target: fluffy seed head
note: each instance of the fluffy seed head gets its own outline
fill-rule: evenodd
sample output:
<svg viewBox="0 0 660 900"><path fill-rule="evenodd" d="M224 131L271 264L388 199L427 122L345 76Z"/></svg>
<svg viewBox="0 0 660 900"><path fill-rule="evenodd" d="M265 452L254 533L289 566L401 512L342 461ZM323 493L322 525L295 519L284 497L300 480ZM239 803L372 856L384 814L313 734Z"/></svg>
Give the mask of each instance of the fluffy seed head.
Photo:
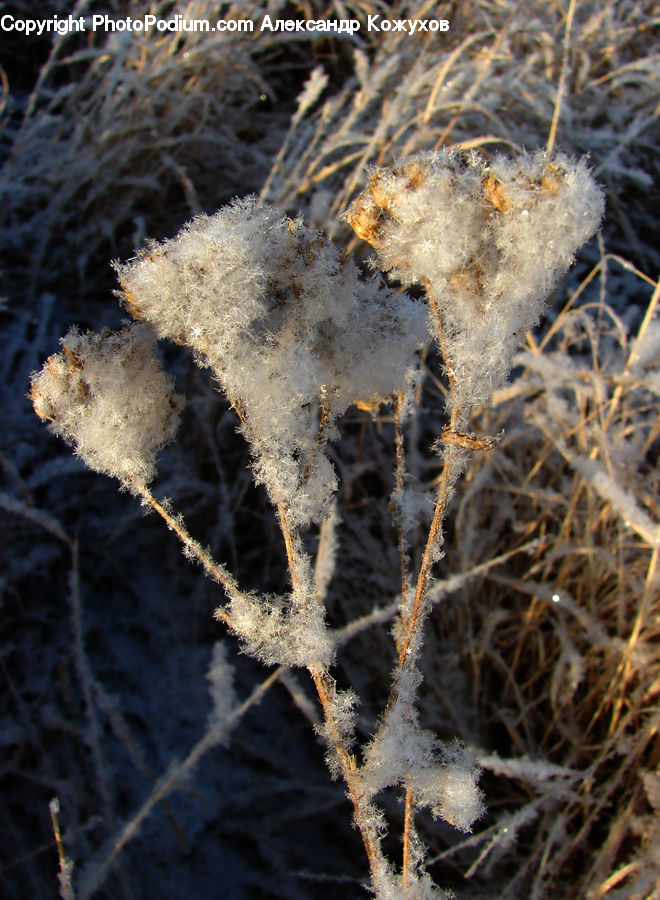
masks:
<svg viewBox="0 0 660 900"><path fill-rule="evenodd" d="M374 170L364 192L353 202L346 217L354 230L378 251L379 265L405 284L420 283L428 290L439 313L436 334L441 331L447 366L456 380L454 401L462 410L487 401L491 392L506 379L520 336L538 321L546 297L573 261L573 254L598 228L604 208L603 193L593 179L584 160L573 161L560 154L551 157L542 152L511 159L499 156L489 161L475 153L464 154L444 152L419 154L393 167Z"/></svg>
<svg viewBox="0 0 660 900"><path fill-rule="evenodd" d="M105 329L99 334L89 332L82 334L73 328L61 341L62 352L49 357L41 371L32 375L30 396L37 416L49 422L52 431L75 445L77 452L90 468L118 478L130 489L148 483L155 475L155 462L158 451L174 437L182 398L172 393L172 381L162 370L155 354L153 333L147 325L134 324L117 332Z"/></svg>
<svg viewBox="0 0 660 900"><path fill-rule="evenodd" d="M242 413L242 428L254 451L256 475L297 525L320 519L335 488L335 474L322 449L336 419L354 402L372 407L400 389L412 355L424 340L426 315L423 305L379 286L374 280L362 280L354 263L342 260L335 246L324 236L250 198L234 202L213 216L197 216L173 239L151 246L136 259L117 267L127 309L134 315L152 322L161 335L192 347L199 362L210 367L231 401ZM324 432L318 436L319 407L323 408Z"/></svg>

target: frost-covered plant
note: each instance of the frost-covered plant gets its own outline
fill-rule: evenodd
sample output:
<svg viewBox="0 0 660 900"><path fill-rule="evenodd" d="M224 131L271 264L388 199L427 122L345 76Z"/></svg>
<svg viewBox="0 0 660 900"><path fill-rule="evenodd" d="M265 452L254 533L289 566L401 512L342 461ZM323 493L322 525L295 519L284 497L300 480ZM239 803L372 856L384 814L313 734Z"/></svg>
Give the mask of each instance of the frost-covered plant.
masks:
<svg viewBox="0 0 660 900"><path fill-rule="evenodd" d="M189 536L183 523L146 491L156 452L171 434L176 402L147 347L148 326L140 324L115 335L67 335L62 356L52 357L33 379L32 397L38 414L54 419L56 431L75 442L79 452L92 466L135 486L225 589L229 601L217 614L242 640L245 651L267 663L308 668L324 712L319 731L327 743L330 770L345 781L370 864L371 888L380 899L443 896L424 871L425 850L415 827L415 810L426 808L466 832L483 812L478 768L470 752L458 744L443 745L419 724L415 703L422 676L418 666L432 564L439 558L446 507L470 451L491 449L495 441L468 433L470 414L507 377L518 336L538 319L547 293L570 264L574 251L599 227L603 197L582 162L540 155L495 161L446 153L420 155L391 169L378 169L347 215L351 225L378 250L380 267L407 284L422 284L430 308L361 274L325 237L251 199L237 201L213 216L198 216L172 240L151 244L131 262L117 265L124 304L135 318L149 322L160 335L190 347L200 365L208 367L235 409L253 453L255 477L264 484L277 511L287 554L292 591L277 597L248 593ZM331 673L337 641L325 623L324 595L327 584L332 535L321 540L316 573L302 541L301 527L320 522L322 530L337 526L330 504L338 480L325 452L328 440L338 436L337 420L353 403L368 409L393 400L397 443L397 493L400 501L404 476L401 433L411 361L424 339L427 324L443 355L449 382L449 423L438 437L444 448L433 519L416 579L409 572L405 517L398 503L402 591L395 634L397 660L387 705L369 742L356 748L356 695L350 690L338 690ZM405 790L403 865L398 872L385 857L381 845L387 824L376 797L389 787ZM130 386L141 385L139 401L130 399ZM144 349L144 367L138 366L136 347Z"/></svg>
<svg viewBox="0 0 660 900"><path fill-rule="evenodd" d="M421 676L417 669L422 627L429 606L427 595L432 566L441 552L443 519L456 481L466 463L468 451L492 449L494 440L466 433L473 408L487 401L492 391L506 379L519 338L540 316L546 296L571 263L575 250L597 230L603 210L603 197L583 162L573 163L565 157L541 154L509 160L497 156L491 163L475 153L459 154L447 152L418 155L390 169L378 169L372 174L367 188L353 203L346 216L356 233L377 249L379 265L407 284L423 284L430 305L433 334L441 350L450 388L447 405L451 420L440 436L444 462L436 496L434 513L415 588L407 589L405 549L401 551L404 589L397 630L398 664L385 714L367 756L367 772L378 782L384 758L395 759L397 755L380 749L384 742L395 748L416 743L427 746L410 712ZM422 802L430 769L429 750L416 754L419 771L408 765L407 806ZM464 807L476 813L479 805L469 791L461 796ZM400 779L403 771L395 766L389 781ZM375 753L376 765L368 766Z"/></svg>
<svg viewBox="0 0 660 900"><path fill-rule="evenodd" d="M211 216L198 216L175 239L152 245L135 260L117 267L127 308L135 317L148 319L162 336L191 347L201 365L208 366L240 414L244 432L255 453L255 475L265 484L274 502L286 510L292 525L304 525L321 519L336 485L335 473L322 452L335 421L352 403L377 405L399 390L406 367L425 334L425 311L421 304L379 286L374 280L362 280L353 261L342 261L336 248L322 235L306 228L300 218L293 221L251 199L239 201Z"/></svg>
<svg viewBox="0 0 660 900"><path fill-rule="evenodd" d="M175 435L183 398L173 393L173 379L164 373L154 352L155 335L147 325L133 324L113 333L107 328L99 334L83 333L73 329L61 340L63 352L50 356L41 371L32 378L31 397L35 410L42 420L49 421L51 430L75 446L76 452L91 469L117 478L131 490L149 483L156 476L155 462L157 454Z"/></svg>
<svg viewBox="0 0 660 900"><path fill-rule="evenodd" d="M543 151L511 160L500 155L489 161L476 153L459 154L444 151L419 154L392 169L375 169L366 190L354 201L346 217L358 235L377 248L380 266L405 284L419 283L425 285L433 307L436 332L453 385L452 404L467 414L471 408L487 402L493 390L507 378L513 354L525 332L537 323L550 290L571 265L575 251L595 232L603 213L603 195L591 177L584 159L574 163L561 153L550 157Z"/></svg>

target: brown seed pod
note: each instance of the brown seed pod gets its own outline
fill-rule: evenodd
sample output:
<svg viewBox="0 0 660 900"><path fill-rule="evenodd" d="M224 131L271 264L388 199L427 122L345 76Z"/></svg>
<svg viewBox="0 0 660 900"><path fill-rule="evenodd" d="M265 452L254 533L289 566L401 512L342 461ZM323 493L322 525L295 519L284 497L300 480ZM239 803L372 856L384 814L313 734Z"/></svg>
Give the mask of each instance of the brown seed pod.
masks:
<svg viewBox="0 0 660 900"><path fill-rule="evenodd" d="M549 163L545 168L541 180L541 187L543 191L553 194L557 194L563 183L562 176L557 165L553 163Z"/></svg>
<svg viewBox="0 0 660 900"><path fill-rule="evenodd" d="M140 321L144 319L141 309L138 304L133 295L122 285L122 297L124 305L131 316L138 321Z"/></svg>
<svg viewBox="0 0 660 900"><path fill-rule="evenodd" d="M500 183L492 173L487 175L483 182L484 193L487 201L500 212L505 212L512 208L512 204L508 198Z"/></svg>
<svg viewBox="0 0 660 900"><path fill-rule="evenodd" d="M364 240L376 249L381 245L380 229L382 212L369 195L361 194L353 201L346 215L346 220L353 229L358 237Z"/></svg>

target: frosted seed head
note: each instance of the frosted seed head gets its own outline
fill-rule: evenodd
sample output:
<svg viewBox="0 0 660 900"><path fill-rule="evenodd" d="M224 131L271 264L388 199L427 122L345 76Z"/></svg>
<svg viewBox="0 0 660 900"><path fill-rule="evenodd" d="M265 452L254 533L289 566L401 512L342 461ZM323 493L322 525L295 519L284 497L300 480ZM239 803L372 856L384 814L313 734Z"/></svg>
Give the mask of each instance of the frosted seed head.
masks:
<svg viewBox="0 0 660 900"><path fill-rule="evenodd" d="M214 215L194 218L175 238L156 245L125 265L117 265L125 305L135 314L152 322L160 334L189 345L200 363L208 365L233 404L243 409L242 427L253 448L255 472L276 504L291 509L291 525L303 525L323 518L337 483L333 470L322 453L335 421L353 403L374 405L400 390L411 358L426 334L424 306L362 278L353 262L342 260L336 247L325 236L306 227L301 218L290 220L253 198L235 202ZM318 435L318 412L322 405L325 426Z"/></svg>
<svg viewBox="0 0 660 900"><path fill-rule="evenodd" d="M550 156L542 152L510 159L499 155L489 161L475 153L421 153L391 168L376 169L363 193L354 201L345 218L377 249L380 266L405 284L421 283L432 297L440 319L432 326L437 335L441 326L446 365L455 375L454 406L465 409L488 401L491 392L506 380L520 335L537 323L547 296L572 263L574 253L598 228L603 212L603 193L592 177L584 160L574 161L561 154Z"/></svg>
<svg viewBox="0 0 660 900"><path fill-rule="evenodd" d="M183 400L172 392L172 381L162 370L154 351L153 333L148 326L135 324L116 332L106 329L99 334L89 332L82 334L73 328L62 340L62 352L51 356L40 371L32 376L30 394L36 414L50 422L50 429L74 445L78 454L90 468L118 478L129 488L148 483L155 475L155 462L158 451L174 437Z"/></svg>

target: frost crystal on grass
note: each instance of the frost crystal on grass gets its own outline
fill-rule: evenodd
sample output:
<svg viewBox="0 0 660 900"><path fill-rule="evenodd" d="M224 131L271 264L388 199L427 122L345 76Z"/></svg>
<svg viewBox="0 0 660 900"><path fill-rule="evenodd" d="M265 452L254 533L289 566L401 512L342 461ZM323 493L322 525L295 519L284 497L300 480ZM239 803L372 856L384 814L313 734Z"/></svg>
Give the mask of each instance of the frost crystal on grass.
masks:
<svg viewBox="0 0 660 900"><path fill-rule="evenodd" d="M286 510L293 525L321 519L336 485L335 473L322 451L335 419L354 403L371 408L400 389L412 355L424 340L426 314L422 305L379 286L375 281L360 279L356 265L341 259L337 250L322 234L308 230L300 218L291 220L249 198L237 201L213 215L194 218L176 237L161 244L152 243L138 258L117 268L126 305L134 316L150 320L161 335L192 347L200 363L209 366L241 416L243 429L255 452L255 475L268 487L273 500ZM319 434L319 406L324 410L324 432Z"/></svg>
<svg viewBox="0 0 660 900"><path fill-rule="evenodd" d="M172 380L164 373L154 352L154 334L147 325L134 324L115 333L107 329L98 334L91 332L82 334L73 328L62 340L63 352L50 356L41 371L32 376L30 395L36 412L44 420L48 420L52 431L75 445L78 454L92 470L116 477L131 490L135 484L145 485L155 477L155 460L160 449L174 437L182 398L172 393Z"/></svg>
<svg viewBox="0 0 660 900"><path fill-rule="evenodd" d="M560 154L553 156L540 152L510 160L500 156L488 161L475 153L463 154L445 151L419 154L391 169L375 169L366 190L354 201L346 216L356 233L377 249L380 265L405 284L421 283L439 312L442 334L437 333L451 377L456 375L455 408L464 410L488 401L491 393L508 377L512 355L524 333L538 321L547 295L573 262L573 254L598 229L604 206L603 195L583 160L575 162Z"/></svg>

